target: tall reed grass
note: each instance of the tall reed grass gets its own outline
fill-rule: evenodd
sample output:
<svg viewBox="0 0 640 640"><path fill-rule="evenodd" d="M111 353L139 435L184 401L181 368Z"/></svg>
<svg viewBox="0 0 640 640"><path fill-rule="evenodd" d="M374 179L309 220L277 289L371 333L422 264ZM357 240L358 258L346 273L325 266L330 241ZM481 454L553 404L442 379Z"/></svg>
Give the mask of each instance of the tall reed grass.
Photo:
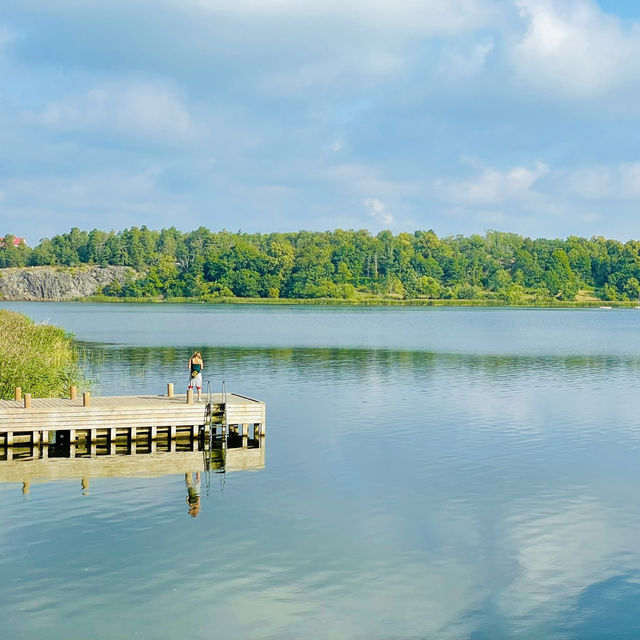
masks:
<svg viewBox="0 0 640 640"><path fill-rule="evenodd" d="M70 335L61 328L44 324L36 324L25 315L7 310L0 310L0 399L14 399L15 387L20 386L24 393L31 393L33 397L59 397L67 394L71 385L84 383Z"/></svg>

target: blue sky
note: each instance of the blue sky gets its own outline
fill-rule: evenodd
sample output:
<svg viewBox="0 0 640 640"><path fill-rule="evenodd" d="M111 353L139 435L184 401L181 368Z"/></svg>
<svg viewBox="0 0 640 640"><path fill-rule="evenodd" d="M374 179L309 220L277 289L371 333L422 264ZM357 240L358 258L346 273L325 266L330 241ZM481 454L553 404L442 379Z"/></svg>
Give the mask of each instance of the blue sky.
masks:
<svg viewBox="0 0 640 640"><path fill-rule="evenodd" d="M3 0L0 18L0 231L26 236L31 244L72 227L114 229L132 226L227 229L254 232L364 228L397 232L431 228L442 235L504 230L535 237L604 236L625 240L640 237L640 2L607 0L333 0L37 0Z"/></svg>

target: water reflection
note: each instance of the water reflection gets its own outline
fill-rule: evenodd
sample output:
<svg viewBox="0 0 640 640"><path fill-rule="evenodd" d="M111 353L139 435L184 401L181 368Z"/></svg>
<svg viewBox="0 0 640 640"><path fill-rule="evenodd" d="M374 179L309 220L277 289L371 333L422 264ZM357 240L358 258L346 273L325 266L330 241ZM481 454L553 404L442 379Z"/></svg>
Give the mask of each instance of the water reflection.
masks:
<svg viewBox="0 0 640 640"><path fill-rule="evenodd" d="M221 379L240 378L253 395L265 399L279 428L270 430L270 471L257 499L242 503L250 510L260 503L259 529L264 550L259 570L236 558L226 565L251 591L254 607L248 612L233 581L226 595L207 587L204 574L200 587L222 599L250 637L254 628L269 621L264 637L313 632L339 638L365 637L524 638L589 638L589 627L616 630L610 637L625 637L617 618L639 635L640 614L621 611L636 595L632 577L640 568L640 514L632 487L638 483L637 456L640 446L640 420L631 399L640 391L640 357L620 355L485 355L368 349L210 348L202 351ZM135 370L141 387L161 384L160 375L181 367L188 350L117 347L103 352L102 373ZM253 520L236 514L228 526L251 527ZM591 594L604 584L600 605ZM222 626L227 633L237 633L237 625Z"/></svg>
<svg viewBox="0 0 640 640"><path fill-rule="evenodd" d="M202 349L203 357L212 363L210 374L219 386L222 379L233 379L238 370L254 369L259 375L298 374L302 376L330 377L337 381L345 380L352 381L354 376L366 376L390 373L395 376L409 374L424 376L438 375L443 369L456 375L467 374L477 377L492 378L497 382L526 373L529 378L550 374L563 376L566 380L579 379L588 376L589 380L608 379L612 376L637 376L640 372L640 356L608 355L493 355L442 353L419 351L399 351L382 349L292 348L264 348L206 347ZM180 380L184 379L184 362L191 351L187 348L109 347L99 344L79 343L82 360L90 378L98 381L99 386L111 389L123 385L144 388L151 380L159 386L163 380Z"/></svg>
<svg viewBox="0 0 640 640"><path fill-rule="evenodd" d="M513 331L514 324L531 315L484 314L510 335L509 349L484 354L486 343L469 352L444 349L456 339L454 322L442 350L372 348L208 347L202 350L211 380L265 401L269 407L269 463L256 474L206 474L203 466L183 465L172 475L104 477L75 475L73 481L30 482L22 495L24 476L15 477L15 484L0 483L0 572L0 609L10 638L67 638L101 619L100 637L208 638L213 633L234 638L324 637L339 638L558 638L640 638L640 510L638 506L640 418L634 399L640 390L640 363L637 344L627 345L631 323L640 321L638 313L593 315L606 326L608 347L577 355L571 324L552 330L555 348L533 353ZM83 344L87 359L98 375L97 393L162 393L166 382L185 380L184 364L195 347L148 348ZM541 315L536 345L545 344L548 314ZM231 434L238 455L260 455L241 446L241 435ZM255 324L256 339L269 340L260 323ZM106 607L123 615L101 617ZM304 315L320 324L325 315ZM618 334L618 318L623 318L625 330ZM173 456L199 455L186 449ZM206 339L211 345L219 334L214 331ZM200 471L200 505L196 506Z"/></svg>
<svg viewBox="0 0 640 640"><path fill-rule="evenodd" d="M137 477L151 478L184 474L187 491L188 514L194 518L200 511L202 474L205 478L207 488L211 483L211 474L222 474L240 471L255 471L265 468L265 437L255 433L253 439L233 431L226 436L210 436L202 430L199 437L179 432L177 438L172 439L167 431L160 429L152 441L151 431L138 428L135 439L122 434L111 444L106 436L99 437L97 442L92 442L88 432L75 443L70 442L69 431L62 430L51 434L55 436L49 444L33 443L26 437L17 436L14 445L0 447L0 483L21 483L22 495L30 495L33 485L64 480L79 479L82 495L89 495L91 479Z"/></svg>

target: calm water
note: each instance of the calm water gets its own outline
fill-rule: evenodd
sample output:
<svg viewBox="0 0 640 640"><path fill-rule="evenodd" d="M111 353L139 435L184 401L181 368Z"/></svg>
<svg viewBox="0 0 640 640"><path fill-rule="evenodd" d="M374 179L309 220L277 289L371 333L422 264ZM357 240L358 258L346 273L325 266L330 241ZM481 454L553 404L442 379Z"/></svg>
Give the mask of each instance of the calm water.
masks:
<svg viewBox="0 0 640 640"><path fill-rule="evenodd" d="M184 477L93 479L87 492L74 480L34 484L25 496L19 483L0 483L0 613L3 638L213 638L542 638L638 638L640 632L640 311L564 310L399 309L3 303L40 321L48 320L73 331L85 350L96 393L162 393L166 382L184 383L188 355L199 346L215 388L223 378L231 389L266 401L268 417L265 468L210 476L197 518L188 515Z"/></svg>

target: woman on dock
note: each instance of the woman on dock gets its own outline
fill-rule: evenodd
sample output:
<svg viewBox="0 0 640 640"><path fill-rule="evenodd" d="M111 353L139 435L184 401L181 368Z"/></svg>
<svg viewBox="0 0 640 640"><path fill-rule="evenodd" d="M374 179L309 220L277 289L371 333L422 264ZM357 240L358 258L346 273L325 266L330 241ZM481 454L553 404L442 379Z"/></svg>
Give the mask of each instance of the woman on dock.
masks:
<svg viewBox="0 0 640 640"><path fill-rule="evenodd" d="M198 401L201 401L202 379L202 371L204 367L202 357L199 351L195 351L189 361L188 366L190 374L188 389L196 388L198 397Z"/></svg>

